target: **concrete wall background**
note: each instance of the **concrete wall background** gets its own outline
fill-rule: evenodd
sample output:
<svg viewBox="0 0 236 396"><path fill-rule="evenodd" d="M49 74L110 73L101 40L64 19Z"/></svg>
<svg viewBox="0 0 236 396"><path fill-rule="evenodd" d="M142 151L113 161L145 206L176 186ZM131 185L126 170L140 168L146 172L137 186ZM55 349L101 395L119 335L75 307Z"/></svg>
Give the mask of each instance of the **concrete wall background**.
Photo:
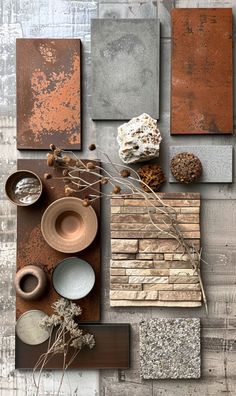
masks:
<svg viewBox="0 0 236 396"><path fill-rule="evenodd" d="M207 318L204 309L109 308L109 205L103 201L102 237L103 241L103 261L102 314L104 322L130 322L132 326L132 369L125 371L106 370L101 372L93 371L68 371L60 395L97 396L177 396L202 395L207 396L236 395L236 203L236 185L198 185L187 190L200 191L202 198L202 242L205 258L209 264L201 266L209 304L209 314ZM236 11L236 0L156 0L121 0L99 1L67 0L0 0L0 166L1 170L0 183L0 250L1 254L0 273L0 396L33 396L34 390L30 372L14 371L14 336L15 300L11 282L15 270L16 226L16 210L5 198L3 188L6 176L15 168L17 156L27 158L44 158L45 152L16 152L15 146L16 122L15 99L15 37L80 37L83 43L83 150L79 157L84 158L88 155L86 147L92 142L99 144L110 154L114 160L118 160L116 137L118 122L92 122L90 118L91 96L90 18L94 17L151 18L160 18L162 24L161 37L161 67L160 120L159 127L164 139L162 145L161 162L167 172L168 157L168 144L186 145L207 144L235 144L235 136L229 137L217 136L169 137L170 107L170 11L172 7L233 7ZM156 316L169 317L202 317L202 379L195 381L141 381L139 374L139 358L138 321ZM44 374L41 395L55 396L60 376L56 371L49 371ZM176 185L170 187L167 183L165 190L185 191L183 187Z"/></svg>

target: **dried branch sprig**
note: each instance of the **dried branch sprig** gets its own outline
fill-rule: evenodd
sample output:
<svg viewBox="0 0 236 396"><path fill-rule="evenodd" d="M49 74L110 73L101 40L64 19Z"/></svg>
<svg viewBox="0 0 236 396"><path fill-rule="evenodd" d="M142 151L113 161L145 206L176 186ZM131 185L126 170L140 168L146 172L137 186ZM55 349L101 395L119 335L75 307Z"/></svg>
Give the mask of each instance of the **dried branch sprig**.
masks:
<svg viewBox="0 0 236 396"><path fill-rule="evenodd" d="M52 308L54 312L51 316L46 316L40 321L39 326L44 329L48 330L50 334L47 351L41 355L36 364L33 371L33 378L37 391L36 395L39 395L41 377L43 368L45 367L51 358L57 354L63 354L63 362L61 379L57 393L59 395L66 369L70 366L81 350L82 348L86 346L91 350L95 345L95 340L93 334L85 333L79 327L78 323L76 322L75 318L80 316L82 312L81 308L79 306L72 302L61 297L52 304ZM39 372L38 380L36 381L35 375L38 368Z"/></svg>
<svg viewBox="0 0 236 396"><path fill-rule="evenodd" d="M187 255L196 275L198 276L206 311L208 313L207 301L200 272L201 255L197 249L184 238L183 233L180 229L175 208L165 203L161 198L139 175L133 168L116 163L112 161L107 153L94 144L90 144L89 151L97 150L102 161L102 167L95 161L83 161L77 158L75 154L71 151L64 151L57 148L51 144L51 151L48 155L48 160L50 157L50 166L59 167L67 171L67 177L74 186L73 193L77 192L83 192L89 189L93 192L84 199L84 206L88 206L93 202L102 197L106 199L112 198L114 194L122 197L132 193L132 196L142 197L145 201L148 215L151 223L157 230L159 235L166 235L177 240L178 244L176 250L181 247L182 255ZM102 185L110 185L111 189L110 192L99 192L95 185L99 183ZM96 182L88 182L87 176L88 174L96 176ZM161 222L164 226L161 226L160 221L156 221L154 214L160 214L162 218Z"/></svg>

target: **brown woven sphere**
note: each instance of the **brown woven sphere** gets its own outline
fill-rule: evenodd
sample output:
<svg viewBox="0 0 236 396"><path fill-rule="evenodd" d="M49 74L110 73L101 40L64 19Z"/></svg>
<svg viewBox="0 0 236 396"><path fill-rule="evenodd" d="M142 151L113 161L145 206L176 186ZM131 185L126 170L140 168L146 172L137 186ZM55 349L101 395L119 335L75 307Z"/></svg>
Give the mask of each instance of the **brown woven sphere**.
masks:
<svg viewBox="0 0 236 396"><path fill-rule="evenodd" d="M142 181L154 191L158 191L163 183L166 179L162 169L160 165L155 164L151 164L149 165L145 165L138 169L138 173ZM144 191L149 192L151 191L146 186L141 183L141 185Z"/></svg>
<svg viewBox="0 0 236 396"><path fill-rule="evenodd" d="M202 166L201 162L198 157L191 153L186 152L182 152L174 156L171 160L171 164L170 168L173 175L178 181L183 183L188 184L198 180L200 177L202 173Z"/></svg>

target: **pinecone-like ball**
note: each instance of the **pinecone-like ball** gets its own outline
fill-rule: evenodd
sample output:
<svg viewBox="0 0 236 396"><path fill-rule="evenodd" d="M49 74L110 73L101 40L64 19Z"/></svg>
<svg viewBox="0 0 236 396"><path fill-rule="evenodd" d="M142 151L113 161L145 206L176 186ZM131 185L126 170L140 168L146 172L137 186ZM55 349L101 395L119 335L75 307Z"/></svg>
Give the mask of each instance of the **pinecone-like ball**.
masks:
<svg viewBox="0 0 236 396"><path fill-rule="evenodd" d="M183 153L176 154L171 160L170 168L173 175L178 181L187 184L191 183L198 180L200 177L202 173L202 166L201 162L197 156L196 157L193 153L185 152L181 152Z"/></svg>
<svg viewBox="0 0 236 396"><path fill-rule="evenodd" d="M138 173L142 181L141 185L144 191L149 192L148 185L154 192L158 191L163 183L164 183L166 179L163 171L160 165L154 164L148 164L150 165L145 165L138 169ZM145 183L147 186L146 186L142 183Z"/></svg>

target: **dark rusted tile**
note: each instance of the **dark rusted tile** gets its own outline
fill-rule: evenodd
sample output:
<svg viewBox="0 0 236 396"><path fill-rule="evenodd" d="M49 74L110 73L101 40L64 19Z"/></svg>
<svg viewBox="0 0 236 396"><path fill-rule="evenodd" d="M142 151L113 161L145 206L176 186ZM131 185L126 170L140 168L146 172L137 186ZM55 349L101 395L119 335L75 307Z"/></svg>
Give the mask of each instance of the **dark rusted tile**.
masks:
<svg viewBox="0 0 236 396"><path fill-rule="evenodd" d="M172 9L172 82L171 105L171 134L231 134L233 130L233 78L232 41L232 8L204 9L191 9Z"/></svg>
<svg viewBox="0 0 236 396"><path fill-rule="evenodd" d="M130 364L130 326L126 324L82 324L80 328L84 329L94 335L96 344L92 351L87 348L82 349L77 358L73 362L70 368L76 368L101 369L110 368L114 369L121 368L129 368ZM18 369L33 369L40 355L46 351L47 345L47 341L43 344L32 346L24 344L17 336L16 339L16 344L15 367ZM60 369L63 365L63 354L57 354L49 360L46 366L47 369Z"/></svg>
<svg viewBox="0 0 236 396"><path fill-rule="evenodd" d="M17 99L17 149L48 149L50 143L53 143L64 149L81 149L81 113L80 80L80 39L16 39L16 46Z"/></svg>
<svg viewBox="0 0 236 396"><path fill-rule="evenodd" d="M36 204L28 207L17 207L17 270L29 264L40 266L46 272L48 279L48 287L46 295L39 300L31 301L24 300L16 295L16 317L31 309L38 309L48 313L52 313L51 304L59 297L52 286L51 281L52 272L57 263L70 255L56 251L45 242L41 232L41 218L43 213L47 206L55 200L64 196L64 182L60 179L55 178L62 176L61 171L48 167L45 160L26 160L22 159L18 161L18 169L25 169L33 171L41 178L43 185L43 192L42 196ZM100 233L98 229L97 236L90 246L77 254L72 254L69 256L76 256L89 262L92 266L95 272L95 284L91 292L85 297L77 301L82 309L81 321L100 321L100 291L101 285L100 274L101 270L100 253ZM98 199L92 204L98 217L98 224L100 220L100 203ZM86 181L96 182L97 176L88 173ZM83 198L92 191L86 190L86 192L77 194L78 198ZM45 180L43 175L50 172L53 177ZM94 188L99 190L99 184L95 184Z"/></svg>

